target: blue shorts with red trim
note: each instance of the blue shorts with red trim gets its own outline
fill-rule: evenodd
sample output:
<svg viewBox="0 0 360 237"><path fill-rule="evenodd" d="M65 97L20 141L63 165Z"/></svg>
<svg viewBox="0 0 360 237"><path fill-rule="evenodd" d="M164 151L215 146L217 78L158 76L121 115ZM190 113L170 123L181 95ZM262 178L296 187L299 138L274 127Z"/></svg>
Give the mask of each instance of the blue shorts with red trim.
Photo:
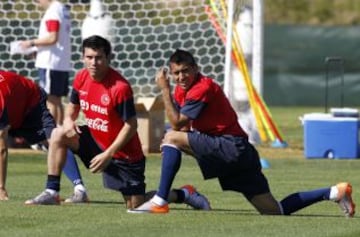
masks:
<svg viewBox="0 0 360 237"><path fill-rule="evenodd" d="M261 165L258 153L254 147L248 142L247 138L233 136L229 135L217 136L211 136L198 132L188 132L188 140L200 168L205 179L218 178L221 186L223 190L229 190L242 192L248 199L255 195L271 192L266 178L261 171Z"/></svg>

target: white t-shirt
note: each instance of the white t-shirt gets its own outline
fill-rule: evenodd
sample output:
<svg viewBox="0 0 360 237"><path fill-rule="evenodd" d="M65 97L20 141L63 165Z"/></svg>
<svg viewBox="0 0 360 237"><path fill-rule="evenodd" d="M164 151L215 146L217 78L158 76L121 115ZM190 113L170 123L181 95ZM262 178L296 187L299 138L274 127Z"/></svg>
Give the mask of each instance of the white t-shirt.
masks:
<svg viewBox="0 0 360 237"><path fill-rule="evenodd" d="M55 44L48 46L42 46L38 47L38 49L35 66L38 68L42 68L63 71L71 71L71 66L70 62L71 60L71 50L70 29L71 25L70 14L69 10L61 3L55 0L50 5L46 11L42 19L41 19L38 37L41 38L45 37L51 31L58 31L58 40ZM61 26L57 29L56 25Z"/></svg>

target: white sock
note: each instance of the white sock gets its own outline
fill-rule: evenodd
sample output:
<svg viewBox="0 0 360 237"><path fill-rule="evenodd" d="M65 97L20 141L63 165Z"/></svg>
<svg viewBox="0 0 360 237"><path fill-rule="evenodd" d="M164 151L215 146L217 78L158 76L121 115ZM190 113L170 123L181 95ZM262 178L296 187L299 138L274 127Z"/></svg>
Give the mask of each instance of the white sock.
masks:
<svg viewBox="0 0 360 237"><path fill-rule="evenodd" d="M337 201L338 194L338 190L337 186L332 186L330 191L329 200L333 201Z"/></svg>
<svg viewBox="0 0 360 237"><path fill-rule="evenodd" d="M155 195L151 200L152 202L159 206L162 206L167 204L168 202L159 196L157 195Z"/></svg>
<svg viewBox="0 0 360 237"><path fill-rule="evenodd" d="M84 185L82 184L78 184L74 186L74 191L76 192L77 191L86 192L86 189Z"/></svg>
<svg viewBox="0 0 360 237"><path fill-rule="evenodd" d="M55 190L51 189L46 189L45 191L49 193L53 196L57 195L59 193Z"/></svg>

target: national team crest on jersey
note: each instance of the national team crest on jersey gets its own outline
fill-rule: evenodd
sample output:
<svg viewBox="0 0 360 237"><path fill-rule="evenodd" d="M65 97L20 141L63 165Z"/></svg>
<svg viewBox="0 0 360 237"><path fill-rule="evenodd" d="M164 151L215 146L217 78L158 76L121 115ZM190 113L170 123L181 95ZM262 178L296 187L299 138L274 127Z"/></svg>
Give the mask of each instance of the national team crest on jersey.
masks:
<svg viewBox="0 0 360 237"><path fill-rule="evenodd" d="M101 101L102 105L106 106L109 105L110 101L110 97L106 94L103 94L101 97Z"/></svg>

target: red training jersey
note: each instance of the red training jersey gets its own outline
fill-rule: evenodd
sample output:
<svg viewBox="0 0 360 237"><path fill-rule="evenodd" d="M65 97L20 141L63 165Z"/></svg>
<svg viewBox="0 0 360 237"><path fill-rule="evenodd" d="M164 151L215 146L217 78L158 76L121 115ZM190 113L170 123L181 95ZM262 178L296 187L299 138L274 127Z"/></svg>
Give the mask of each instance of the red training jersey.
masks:
<svg viewBox="0 0 360 237"><path fill-rule="evenodd" d="M40 99L40 88L31 80L24 77L13 72L5 71L0 71L0 130L10 124L12 129L20 128L25 118L32 108L33 108L39 103Z"/></svg>
<svg viewBox="0 0 360 237"><path fill-rule="evenodd" d="M79 71L76 76L73 83L73 90L70 101L74 104L79 104L84 113L87 125L94 139L102 150L107 149L113 142L123 127L126 120L136 115L132 89L130 85L126 79L112 68L110 68L104 79L100 82L94 80L90 75L86 69ZM129 160L131 162L136 162L144 158L138 133L136 133L125 146L114 155L114 158Z"/></svg>
<svg viewBox="0 0 360 237"><path fill-rule="evenodd" d="M198 77L192 86L186 91L179 86L176 86L174 90L174 99L181 113L185 115L191 119L191 127L200 132L215 136L228 135L248 137L247 135L240 126L236 114L222 90L221 87L210 78L206 77L199 73Z"/></svg>

